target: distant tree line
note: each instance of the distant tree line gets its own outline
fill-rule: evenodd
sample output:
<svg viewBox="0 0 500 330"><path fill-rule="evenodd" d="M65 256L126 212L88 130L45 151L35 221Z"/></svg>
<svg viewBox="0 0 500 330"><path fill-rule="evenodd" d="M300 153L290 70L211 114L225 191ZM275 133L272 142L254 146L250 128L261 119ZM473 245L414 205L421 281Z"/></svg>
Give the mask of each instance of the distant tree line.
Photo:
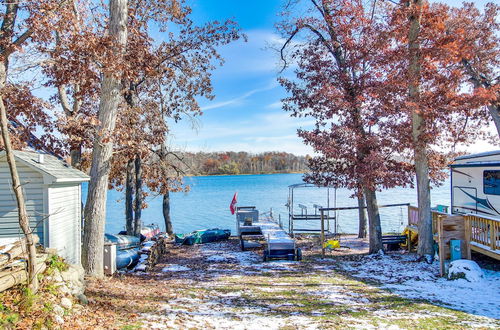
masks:
<svg viewBox="0 0 500 330"><path fill-rule="evenodd" d="M310 156L298 156L290 153L282 152L267 152L256 154L248 153L243 152L213 152L209 153L203 152L186 152L181 155L184 164L187 168L186 173L194 175L225 175L275 173L303 172L307 170L307 162Z"/></svg>

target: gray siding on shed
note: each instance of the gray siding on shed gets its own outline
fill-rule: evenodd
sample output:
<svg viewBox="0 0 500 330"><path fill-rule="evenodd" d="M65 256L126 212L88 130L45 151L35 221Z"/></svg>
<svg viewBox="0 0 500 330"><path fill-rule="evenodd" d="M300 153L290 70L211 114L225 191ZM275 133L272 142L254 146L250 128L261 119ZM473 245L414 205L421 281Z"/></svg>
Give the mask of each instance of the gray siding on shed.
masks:
<svg viewBox="0 0 500 330"><path fill-rule="evenodd" d="M44 208L43 185L43 176L38 172L29 167L18 162L16 162L20 178L23 185L23 190L26 201L27 210L30 221L30 226L40 238L40 242L44 242L43 231ZM19 226L17 204L12 187L12 182L7 162L3 161L0 164L0 237L13 237L23 235Z"/></svg>
<svg viewBox="0 0 500 330"><path fill-rule="evenodd" d="M80 264L81 220L81 188L80 184L70 183L72 184L61 184L51 185L48 190L49 221L48 226L49 247L57 249L59 255L63 257L71 263Z"/></svg>

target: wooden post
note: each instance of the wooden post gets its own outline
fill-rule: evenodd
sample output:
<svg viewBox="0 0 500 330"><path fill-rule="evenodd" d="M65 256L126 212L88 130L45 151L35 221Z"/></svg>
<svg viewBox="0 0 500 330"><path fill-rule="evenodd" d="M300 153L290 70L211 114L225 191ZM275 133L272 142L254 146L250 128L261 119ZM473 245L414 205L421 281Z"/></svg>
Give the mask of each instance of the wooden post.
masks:
<svg viewBox="0 0 500 330"><path fill-rule="evenodd" d="M321 240L322 258L326 257L325 256L325 252L324 239L324 212L321 208L320 212L321 214Z"/></svg>
<svg viewBox="0 0 500 330"><path fill-rule="evenodd" d="M408 242L407 246L408 248L408 252L411 252L411 236L412 232L409 228L408 231Z"/></svg>
<svg viewBox="0 0 500 330"><path fill-rule="evenodd" d="M494 221L490 220L489 219L490 233L490 249L491 247L492 251L495 251L495 243L496 239L495 232L494 227L495 229L495 225Z"/></svg>
<svg viewBox="0 0 500 330"><path fill-rule="evenodd" d="M444 264L445 254L443 240L443 234L442 217L438 215L437 219L437 223L438 241L439 252L440 272L440 276L444 276Z"/></svg>
<svg viewBox="0 0 500 330"><path fill-rule="evenodd" d="M466 251L467 259L471 260L471 248L470 244L471 240L471 232L472 234L471 225L471 220L469 216L464 216L465 226L465 237Z"/></svg>

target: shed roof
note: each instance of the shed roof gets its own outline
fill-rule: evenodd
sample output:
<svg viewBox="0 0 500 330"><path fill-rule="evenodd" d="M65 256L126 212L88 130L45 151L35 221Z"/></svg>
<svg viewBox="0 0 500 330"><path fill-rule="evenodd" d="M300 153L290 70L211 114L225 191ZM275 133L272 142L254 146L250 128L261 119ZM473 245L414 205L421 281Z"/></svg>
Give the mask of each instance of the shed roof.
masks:
<svg viewBox="0 0 500 330"><path fill-rule="evenodd" d="M83 182L91 180L88 175L81 171L72 167L64 161L50 154L42 152L23 151L15 150L14 152L15 158L26 165L43 174L45 183L76 182ZM0 159L5 158L5 150L0 153ZM39 155L43 155L43 162L39 162Z"/></svg>
<svg viewBox="0 0 500 330"><path fill-rule="evenodd" d="M470 154L457 157L455 160L456 160L475 159L476 158L487 157L489 156L500 155L500 150L493 150L495 151L481 152L483 153Z"/></svg>

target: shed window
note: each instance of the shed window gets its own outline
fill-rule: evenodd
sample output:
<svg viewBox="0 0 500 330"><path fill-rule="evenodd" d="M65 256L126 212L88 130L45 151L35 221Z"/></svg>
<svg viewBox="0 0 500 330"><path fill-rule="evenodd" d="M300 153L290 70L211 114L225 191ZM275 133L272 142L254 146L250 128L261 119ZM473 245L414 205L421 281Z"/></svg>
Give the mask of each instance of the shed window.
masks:
<svg viewBox="0 0 500 330"><path fill-rule="evenodd" d="M489 170L483 172L483 190L485 194L492 195L500 195L500 170Z"/></svg>

